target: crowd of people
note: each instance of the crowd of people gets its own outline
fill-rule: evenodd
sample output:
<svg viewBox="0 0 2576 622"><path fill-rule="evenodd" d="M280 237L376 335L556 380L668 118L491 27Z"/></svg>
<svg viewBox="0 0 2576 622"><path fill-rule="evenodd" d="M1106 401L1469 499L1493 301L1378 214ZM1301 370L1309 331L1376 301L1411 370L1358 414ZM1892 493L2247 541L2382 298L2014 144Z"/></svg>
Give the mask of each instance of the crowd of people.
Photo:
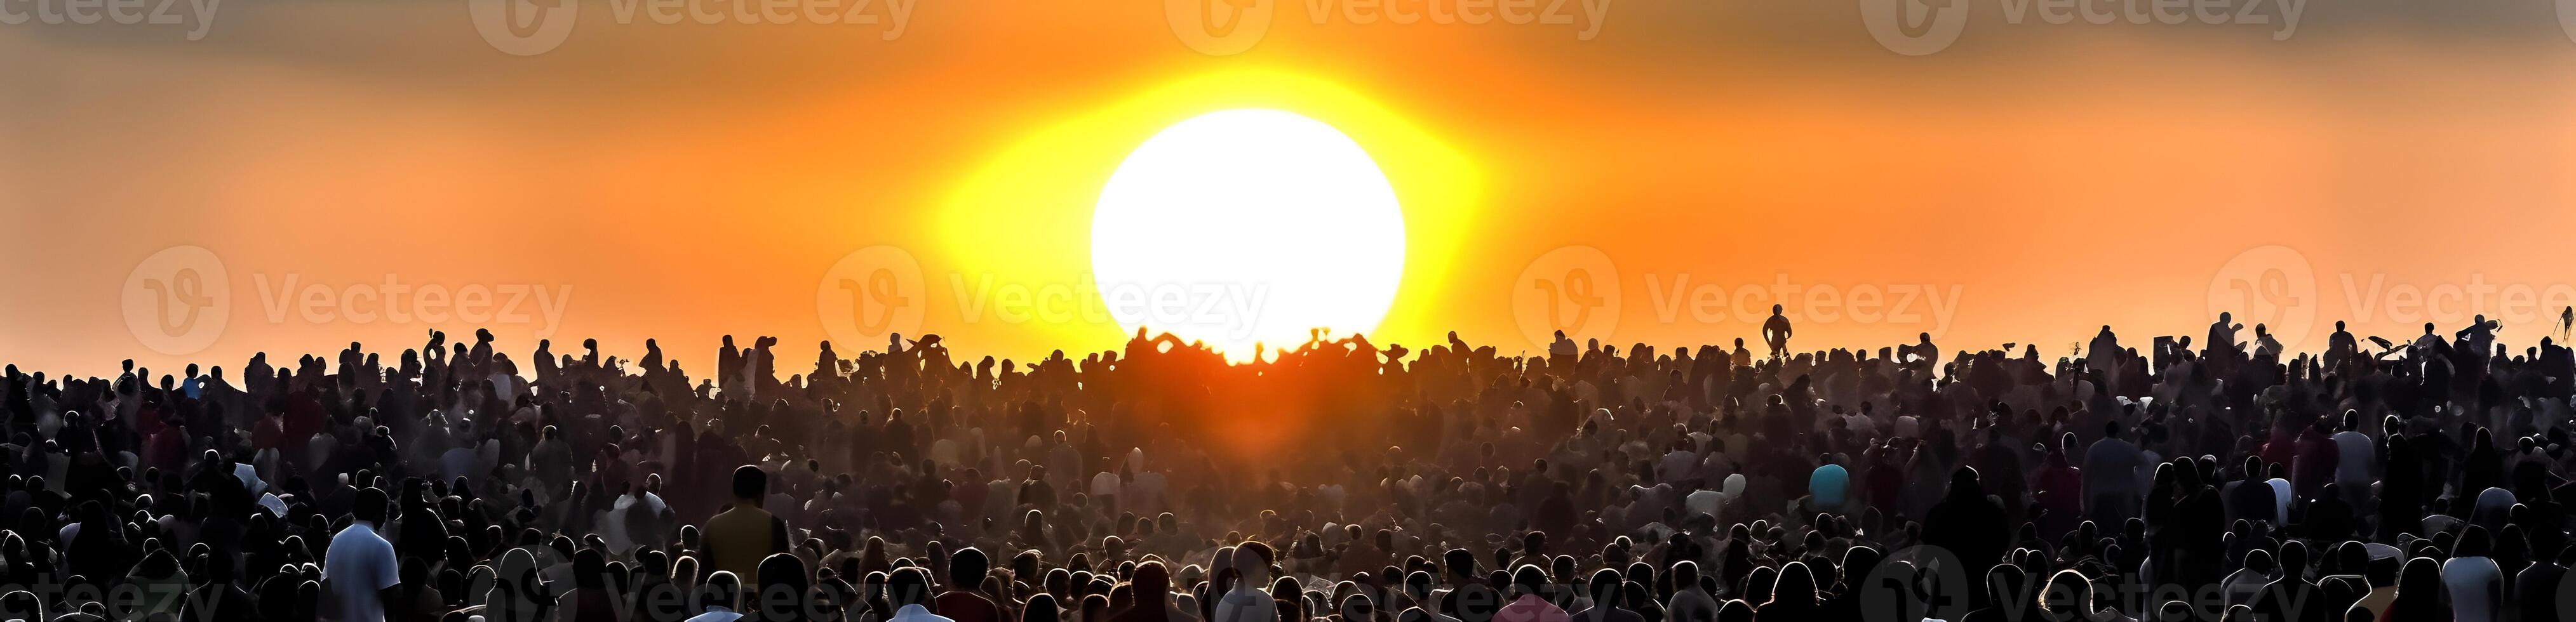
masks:
<svg viewBox="0 0 2576 622"><path fill-rule="evenodd" d="M437 332L389 362L355 343L336 355L157 374L129 363L118 378L50 377L9 367L0 389L0 620L537 621L1208 622L1635 622L2204 620L2546 622L2569 615L2568 475L2576 466L2567 424L2576 354L2548 338L2514 353L2487 321L2398 343L2336 330L2323 352L2297 353L2222 316L2204 335L2124 342L2110 330L2053 360L2031 345L1945 351L1931 339L1872 350L1796 351L1776 310L1759 346L1623 347L1558 338L1544 353L1518 355L1449 338L1421 350L1325 335L1239 363L1198 345L1140 331L1122 350L1025 362L958 359L933 335L844 358L827 342L809 370L781 369L771 337L721 346L711 372L694 376L649 339L633 360L540 342L522 363L480 330L469 344Z"/></svg>

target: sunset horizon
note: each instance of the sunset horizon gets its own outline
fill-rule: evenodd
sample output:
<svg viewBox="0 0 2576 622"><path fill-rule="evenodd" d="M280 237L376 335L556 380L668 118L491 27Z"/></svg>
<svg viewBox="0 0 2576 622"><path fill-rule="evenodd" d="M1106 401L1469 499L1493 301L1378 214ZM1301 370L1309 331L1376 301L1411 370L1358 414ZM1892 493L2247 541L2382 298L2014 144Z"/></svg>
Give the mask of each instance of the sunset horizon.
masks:
<svg viewBox="0 0 2576 622"><path fill-rule="evenodd" d="M891 0L0 0L0 160L0 408L0 622L2031 622L2558 622L2576 611L2576 175L2576 1L2248 0L1135 0L1037 3Z"/></svg>

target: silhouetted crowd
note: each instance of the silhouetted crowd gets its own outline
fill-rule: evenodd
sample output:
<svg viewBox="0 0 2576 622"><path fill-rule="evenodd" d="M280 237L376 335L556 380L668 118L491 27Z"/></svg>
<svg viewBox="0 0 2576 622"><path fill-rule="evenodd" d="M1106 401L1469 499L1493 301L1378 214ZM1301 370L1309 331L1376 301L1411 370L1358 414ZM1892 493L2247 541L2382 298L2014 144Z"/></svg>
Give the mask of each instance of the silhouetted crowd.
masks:
<svg viewBox="0 0 2576 622"><path fill-rule="evenodd" d="M1088 622L1973 622L2029 620L2558 621L2576 601L2565 505L2576 460L2568 412L2576 355L2549 338L2515 353L2487 321L2398 343L2336 330L2321 353L2296 353L2221 316L2206 335L2124 342L2110 330L2053 359L2031 345L1945 351L1930 339L1871 350L1794 351L1776 309L1758 344L1665 349L1556 340L1544 353L1508 354L1458 339L1420 349L1325 335L1239 363L1204 347L1141 331L1121 350L1024 362L956 359L935 335L844 358L827 342L809 369L781 368L769 337L719 349L711 372L694 377L650 340L633 360L541 342L522 364L480 330L470 344L435 333L389 362L355 344L334 356L155 375L128 362L119 378L61 378L8 369L0 391L0 620Z"/></svg>

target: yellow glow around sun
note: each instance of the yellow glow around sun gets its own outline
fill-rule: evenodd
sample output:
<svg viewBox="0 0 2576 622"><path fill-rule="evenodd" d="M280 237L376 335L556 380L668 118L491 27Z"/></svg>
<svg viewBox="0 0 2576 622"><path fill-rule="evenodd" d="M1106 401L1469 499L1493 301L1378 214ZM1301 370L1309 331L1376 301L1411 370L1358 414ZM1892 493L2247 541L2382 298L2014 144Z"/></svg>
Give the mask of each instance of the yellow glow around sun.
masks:
<svg viewBox="0 0 2576 622"><path fill-rule="evenodd" d="M1331 126L1287 111L1240 108L1193 117L1156 134L1127 157L1102 191L1091 229L1093 271L1109 313L1124 328L1148 328L1240 356L1261 344L1293 346L1309 339L1309 329L1326 328L1338 333L1373 331L1396 294L1404 258L1404 226L1392 188L1366 151ZM1292 252L1273 252L1244 242L1282 237L1299 241Z"/></svg>
<svg viewBox="0 0 2576 622"><path fill-rule="evenodd" d="M1442 288L1468 234L1481 180L1469 157L1407 118L1431 113L1394 111L1354 90L1311 76L1271 71L1233 71L1174 81L1129 98L1078 111L1024 133L959 180L939 211L939 248L919 249L931 298L924 331L949 333L967 350L1037 356L1052 348L1112 349L1130 334L1106 307L1093 273L1093 217L1113 176L1139 147L1174 125L1215 112L1244 109L1280 110L1318 122L1348 137L1382 173L1401 212L1400 287L1369 338L1376 343L1437 341L1444 330L1429 309L1413 303ZM1287 227L1262 227L1219 240L1195 240L1211 248L1282 263L1335 261L1333 237L1348 234L1341 222L1321 218ZM1330 324L1338 333L1367 329L1361 324ZM1225 346L1230 357L1243 361L1251 353ZM1285 330L1302 339L1305 326Z"/></svg>

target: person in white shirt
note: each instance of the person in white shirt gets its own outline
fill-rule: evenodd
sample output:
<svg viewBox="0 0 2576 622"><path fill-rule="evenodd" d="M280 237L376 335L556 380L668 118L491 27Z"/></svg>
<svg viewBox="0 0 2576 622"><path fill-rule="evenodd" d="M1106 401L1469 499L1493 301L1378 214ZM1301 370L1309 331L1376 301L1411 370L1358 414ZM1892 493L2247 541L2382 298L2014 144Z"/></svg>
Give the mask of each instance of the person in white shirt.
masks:
<svg viewBox="0 0 2576 622"><path fill-rule="evenodd" d="M2360 415L2359 410L2347 410L2342 417L2343 429L2331 436L2330 440L2336 444L2338 461L2335 479L2347 502L2356 507L2364 507L2371 487L2378 479L2372 472L2376 454L2375 444L2370 436L2359 431Z"/></svg>
<svg viewBox="0 0 2576 622"><path fill-rule="evenodd" d="M2436 347L2443 342L2443 338L2436 333L2436 323L2428 322L2423 325L2424 333L2411 343L2414 352L2422 353L2435 351Z"/></svg>
<svg viewBox="0 0 2576 622"><path fill-rule="evenodd" d="M1092 478L1090 484L1090 495L1092 502L1102 509L1104 515L1113 516L1121 509L1119 496L1123 487L1123 481L1119 474L1105 470L1096 473Z"/></svg>
<svg viewBox="0 0 2576 622"><path fill-rule="evenodd" d="M2441 564L2441 578L2450 597L2454 619L2458 622L2494 622L2496 609L2500 603L2503 587L2501 569L2488 555L2491 544L2489 534L2483 527L2472 525L2465 529L2453 546L2451 558Z"/></svg>
<svg viewBox="0 0 2576 622"><path fill-rule="evenodd" d="M1702 488L1686 495L1684 501L1684 506L1694 514L1708 515L1715 524L1722 524L1722 509L1727 499L1726 495L1718 490Z"/></svg>
<svg viewBox="0 0 2576 622"><path fill-rule="evenodd" d="M2281 476L2282 469L2280 464L2272 465L2273 476L2264 482L2274 489L2274 515L2273 519L2275 525L2290 525L2288 510L2293 497L2292 487L2289 481Z"/></svg>
<svg viewBox="0 0 2576 622"><path fill-rule="evenodd" d="M394 601L394 589L400 582L399 567L396 555L390 543L376 532L376 526L385 520L388 501L387 493L380 489L371 487L358 491L352 511L356 519L332 538L323 569L323 586L336 596L339 610L337 619L343 622L383 622L385 603Z"/></svg>

